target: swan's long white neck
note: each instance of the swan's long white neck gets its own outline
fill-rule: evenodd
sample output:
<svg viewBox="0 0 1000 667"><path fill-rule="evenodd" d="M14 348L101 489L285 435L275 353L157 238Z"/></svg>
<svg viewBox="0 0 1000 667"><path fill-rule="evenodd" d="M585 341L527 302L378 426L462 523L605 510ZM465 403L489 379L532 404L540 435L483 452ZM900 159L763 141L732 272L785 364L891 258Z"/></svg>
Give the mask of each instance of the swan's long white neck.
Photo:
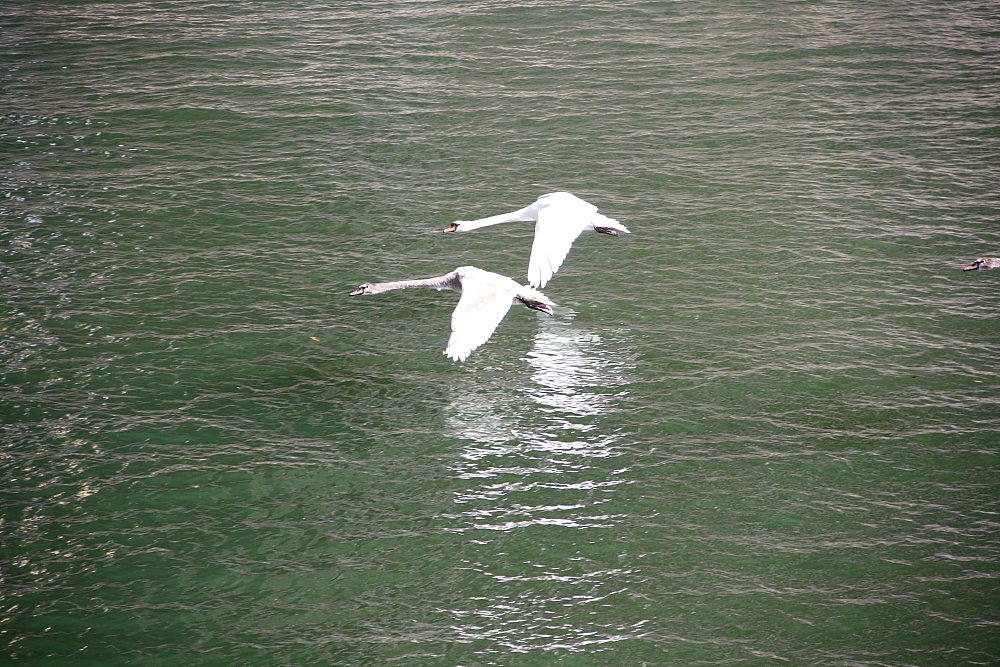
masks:
<svg viewBox="0 0 1000 667"><path fill-rule="evenodd" d="M378 294L390 291L403 289L425 287L441 289L447 288L455 289L452 273L446 275L428 279L406 280L382 283L375 283L370 285L369 294Z"/></svg>
<svg viewBox="0 0 1000 667"><path fill-rule="evenodd" d="M537 216L534 217L527 215L530 206L510 213L501 214L471 221L458 221L456 231L469 231L493 225L507 222L524 221L533 221L537 219Z"/></svg>

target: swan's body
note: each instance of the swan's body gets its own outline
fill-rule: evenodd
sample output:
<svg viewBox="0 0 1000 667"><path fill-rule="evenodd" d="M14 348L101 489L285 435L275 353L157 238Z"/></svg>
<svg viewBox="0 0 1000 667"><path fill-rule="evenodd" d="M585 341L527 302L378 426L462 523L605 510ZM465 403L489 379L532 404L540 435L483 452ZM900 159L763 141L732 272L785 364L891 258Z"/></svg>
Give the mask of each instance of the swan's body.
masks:
<svg viewBox="0 0 1000 667"><path fill-rule="evenodd" d="M601 233L619 237L619 232L630 233L624 225L597 212L597 207L567 192L557 192L540 196L533 204L513 212L470 221L456 221L444 232L469 231L500 223L522 221L536 221L535 234L529 261L528 277L531 285L537 288L543 287L560 267L575 240L584 230L589 228Z"/></svg>
<svg viewBox="0 0 1000 667"><path fill-rule="evenodd" d="M1000 258L981 258L973 261L971 265L962 269L965 271L984 269L991 269L1000 268Z"/></svg>
<svg viewBox="0 0 1000 667"><path fill-rule="evenodd" d="M451 289L460 293L461 297L452 315L452 333L444 354L454 360L463 361L477 348L488 341L509 310L515 300L522 302L526 307L553 315L552 306L556 305L544 295L528 286L522 286L507 277L470 266L464 266L444 275L433 278L361 285L349 295L377 294L393 290L421 287L429 287L439 289Z"/></svg>

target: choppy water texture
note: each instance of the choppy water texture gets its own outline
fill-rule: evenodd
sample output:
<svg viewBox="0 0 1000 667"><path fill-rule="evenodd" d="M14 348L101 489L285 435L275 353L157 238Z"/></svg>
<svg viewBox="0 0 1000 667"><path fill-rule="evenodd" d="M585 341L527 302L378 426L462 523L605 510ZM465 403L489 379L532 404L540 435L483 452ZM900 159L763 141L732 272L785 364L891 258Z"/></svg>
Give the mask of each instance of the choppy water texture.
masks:
<svg viewBox="0 0 1000 667"><path fill-rule="evenodd" d="M2 224L0 231L0 411L0 656L12 664L477 666L800 665L885 666L1000 665L1000 395L1000 271L961 272L972 258L1000 255L1000 8L991 0L960 2L561 2L11 2L0 5ZM466 234L440 234L450 222L513 210L552 190L572 190L634 230L621 239L585 234L545 292L560 305L553 318L517 307L464 365L443 357L454 293L419 290L348 299L359 282L436 276L466 263L524 280L532 226L510 224Z"/></svg>

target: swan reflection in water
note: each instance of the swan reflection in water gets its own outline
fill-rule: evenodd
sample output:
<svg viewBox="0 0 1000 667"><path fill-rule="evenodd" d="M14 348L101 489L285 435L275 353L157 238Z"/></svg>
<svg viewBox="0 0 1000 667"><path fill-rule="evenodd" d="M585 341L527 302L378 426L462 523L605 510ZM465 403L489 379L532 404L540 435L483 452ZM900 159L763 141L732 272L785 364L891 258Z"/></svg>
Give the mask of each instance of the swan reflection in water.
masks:
<svg viewBox="0 0 1000 667"><path fill-rule="evenodd" d="M628 381L630 345L619 337L576 327L562 308L557 318L539 318L534 343L525 360L457 375L447 419L448 431L463 442L451 466L461 488L454 495L454 511L439 516L446 531L466 535L462 571L466 586L483 593L453 606L454 628L461 641L488 641L509 652L587 647L621 641L639 635L640 628L609 624L597 625L590 613L599 605L612 606L622 599L637 573L614 559L609 562L570 556L583 544L613 539L627 518L621 511L618 490L630 483L630 467L618 459L624 453L619 430L614 427L615 405ZM513 560L509 553L514 543L520 556ZM481 356L478 363L488 363L488 355Z"/></svg>
<svg viewBox="0 0 1000 667"><path fill-rule="evenodd" d="M604 458L616 455L615 444L619 436L601 421L621 394L629 368L627 345L618 339L610 346L595 332L572 326L573 311L561 312L558 318L539 320L533 346L526 359L533 370L528 383L524 378L496 371L457 378L446 422L452 434L468 442L455 469L462 478L485 477L514 473L566 472L568 468L586 466L584 459ZM574 462L553 457L560 455L581 457Z"/></svg>
<svg viewBox="0 0 1000 667"><path fill-rule="evenodd" d="M596 333L571 327L563 321L543 322L535 337L533 350L528 354L528 361L535 369L532 378L538 386L527 391L538 404L553 409L547 412L564 427L588 430L594 427L570 423L566 418L556 416L558 410L575 417L595 416L605 411L614 396L609 390L624 384L622 363L611 359L607 348L602 349L602 340ZM607 356L600 356L594 352L604 352ZM595 388L606 390L599 393Z"/></svg>

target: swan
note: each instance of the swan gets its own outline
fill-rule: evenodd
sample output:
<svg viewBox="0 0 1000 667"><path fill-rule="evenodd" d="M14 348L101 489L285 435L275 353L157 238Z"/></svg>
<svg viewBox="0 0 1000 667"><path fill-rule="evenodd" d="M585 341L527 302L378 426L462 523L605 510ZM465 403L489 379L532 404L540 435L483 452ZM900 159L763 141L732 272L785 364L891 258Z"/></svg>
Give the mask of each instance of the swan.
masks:
<svg viewBox="0 0 1000 667"><path fill-rule="evenodd" d="M622 223L598 213L596 206L567 192L555 192L540 196L533 204L513 212L470 221L456 221L444 231L449 232L469 231L496 224L519 221L536 221L535 234L529 261L528 276L532 287L543 288L560 267L577 237L587 228L617 237L619 232L631 233Z"/></svg>
<svg viewBox="0 0 1000 667"><path fill-rule="evenodd" d="M973 261L969 266L964 268L963 271L968 271L982 269L989 269L1000 268L1000 258L980 258Z"/></svg>
<svg viewBox="0 0 1000 667"><path fill-rule="evenodd" d="M447 288L459 292L461 296L452 316L451 324L452 332L444 354L453 360L465 361L474 350L488 341L516 299L529 308L553 315L552 307L557 305L541 293L528 286L522 286L507 277L471 266L462 266L447 274L433 278L382 283L366 283L351 292L350 296L382 293L394 290L428 286L440 290Z"/></svg>

